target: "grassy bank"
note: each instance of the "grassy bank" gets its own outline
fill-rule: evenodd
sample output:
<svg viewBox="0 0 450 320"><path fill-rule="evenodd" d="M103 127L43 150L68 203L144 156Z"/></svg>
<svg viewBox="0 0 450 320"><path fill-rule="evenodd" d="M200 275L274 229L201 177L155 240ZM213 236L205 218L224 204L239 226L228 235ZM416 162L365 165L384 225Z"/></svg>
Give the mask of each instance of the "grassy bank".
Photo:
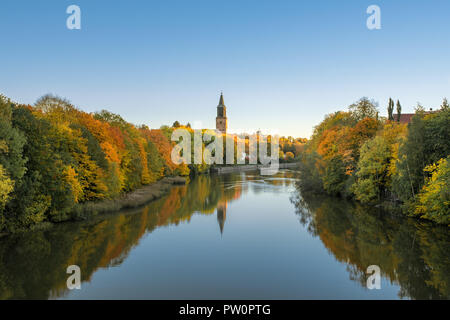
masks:
<svg viewBox="0 0 450 320"><path fill-rule="evenodd" d="M88 202L76 205L72 213L72 220L83 220L99 214L118 211L124 209L134 208L142 206L149 202L160 198L165 195L172 186L177 185L183 185L187 183L187 178L181 177L165 177L159 181L145 186L134 191L126 194L119 198L94 202Z"/></svg>
<svg viewBox="0 0 450 320"><path fill-rule="evenodd" d="M70 214L69 217L61 222L69 222L73 221L86 220L102 214L113 213L121 210L137 208L145 205L152 201L156 200L167 194L171 187L178 185L184 185L188 182L188 178L177 176L175 177L166 177L154 183L147 185L129 193L127 193L115 199L111 199L100 201L91 201L76 205L74 209ZM48 229L55 225L57 222L44 221L34 225L28 229L24 229L18 230L13 233L18 233ZM0 238L12 234L9 232L0 232Z"/></svg>

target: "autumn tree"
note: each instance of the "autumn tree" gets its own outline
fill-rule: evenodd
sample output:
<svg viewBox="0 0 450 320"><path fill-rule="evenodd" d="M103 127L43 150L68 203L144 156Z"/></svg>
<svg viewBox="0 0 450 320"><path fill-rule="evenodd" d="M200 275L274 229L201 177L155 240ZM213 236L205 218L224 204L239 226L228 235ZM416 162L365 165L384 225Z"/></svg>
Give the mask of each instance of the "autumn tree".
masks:
<svg viewBox="0 0 450 320"><path fill-rule="evenodd" d="M378 107L376 102L365 97L364 97L360 99L360 100L349 106L349 110L355 120L359 121L365 118L376 118L378 111Z"/></svg>
<svg viewBox="0 0 450 320"><path fill-rule="evenodd" d="M423 187L418 196L417 203L415 207L414 214L424 218L432 220L438 223L449 225L450 223L450 191L449 187L450 175L450 155L446 158L444 158L435 163L424 168L424 171L431 176L427 178Z"/></svg>
<svg viewBox="0 0 450 320"><path fill-rule="evenodd" d="M6 171L0 163L0 212L1 212L2 212L9 198L9 194L13 191L14 187L14 183L9 177ZM2 214L0 213L0 230L4 222L3 220L4 218Z"/></svg>
<svg viewBox="0 0 450 320"><path fill-rule="evenodd" d="M405 142L400 146L399 153L398 169L394 178L395 180L394 186L396 194L405 202L415 198L417 194L421 189L428 174L422 170L427 166L436 163L441 159L447 157L450 153L450 123L450 109L443 109L439 112L430 114L426 114L422 108L418 108L408 128L408 132Z"/></svg>
<svg viewBox="0 0 450 320"><path fill-rule="evenodd" d="M352 189L357 199L364 203L379 201L383 195L388 185L388 169L389 167L391 154L389 146L386 140L381 136L376 136L376 137L366 142L361 149L361 156L359 160L356 174L357 179Z"/></svg>

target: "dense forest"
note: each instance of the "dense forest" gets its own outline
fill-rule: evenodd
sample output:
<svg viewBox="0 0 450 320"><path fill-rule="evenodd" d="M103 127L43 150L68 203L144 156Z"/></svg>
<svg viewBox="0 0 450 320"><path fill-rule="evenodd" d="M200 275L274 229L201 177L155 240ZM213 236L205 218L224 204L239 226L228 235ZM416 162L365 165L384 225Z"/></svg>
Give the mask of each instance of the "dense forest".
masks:
<svg viewBox="0 0 450 320"><path fill-rule="evenodd" d="M353 198L363 203L379 206L391 206L400 203L403 213L431 220L441 224L450 225L450 107L445 98L439 109L426 111L419 103L411 120L407 123L400 122L401 104L397 101L397 114L394 114L394 101L389 98L387 118L380 117L376 103L365 97L350 106L348 111L341 111L327 115L323 121L315 127L312 137L307 143L300 157L302 170L301 183L303 190L315 191L348 198Z"/></svg>
<svg viewBox="0 0 450 320"><path fill-rule="evenodd" d="M53 95L44 95L33 106L16 103L4 96L0 95L0 234L29 229L44 222L58 222L78 218L84 204L117 198L126 193L169 176L182 176L195 175L208 172L210 166L206 164L174 164L171 159L171 152L175 142L171 141L172 131L181 127L190 131L193 139L193 131L188 124L184 126L177 121L171 126L163 126L158 129L151 129L145 125L138 126L127 122L120 116L104 110L94 113L86 113L77 108L67 100ZM306 140L280 137L280 161L294 161ZM203 149L209 142L202 142Z"/></svg>
<svg viewBox="0 0 450 320"><path fill-rule="evenodd" d="M4 97L0 97L0 231L13 231L29 228L43 221L55 222L70 219L75 205L80 203L111 198L171 175L185 175L189 173L186 165L174 165L170 160L170 131L162 129L152 130L145 126L135 126L127 122L118 115L103 111L93 114L82 112L65 100L51 95L46 95L38 100L34 106L16 104Z"/></svg>

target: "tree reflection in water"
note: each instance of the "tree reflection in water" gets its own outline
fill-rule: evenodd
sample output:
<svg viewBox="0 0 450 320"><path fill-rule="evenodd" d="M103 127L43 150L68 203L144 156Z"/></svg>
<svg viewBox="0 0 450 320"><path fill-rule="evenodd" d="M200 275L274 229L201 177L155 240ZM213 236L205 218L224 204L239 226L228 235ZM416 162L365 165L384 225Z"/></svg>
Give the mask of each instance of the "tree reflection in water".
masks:
<svg viewBox="0 0 450 320"><path fill-rule="evenodd" d="M363 206L357 203L331 197L310 194L301 190L297 185L297 192L291 197L291 201L295 206L301 224L305 226L310 234L319 237L326 248L339 261L346 264L351 279L356 281L365 286L367 277L365 273L368 266L374 264L380 266L383 276L401 287L399 297L417 299L450 299L450 235L448 227L440 226L427 222L397 216L377 208Z"/></svg>
<svg viewBox="0 0 450 320"><path fill-rule="evenodd" d="M49 230L32 232L0 239L0 299L44 299L62 296L67 293L66 282L67 278L66 269L68 265L76 264L82 269L82 281L89 281L96 270L120 264L128 255L131 249L136 246L143 235L163 226L189 222L193 214L213 214L218 206L226 207L226 203L240 197L242 188L238 182L234 188L223 187L240 180L239 176L200 176L187 185L172 188L167 196L140 209L121 213L101 216L86 222L70 222L57 225ZM223 230L223 224L219 227Z"/></svg>
<svg viewBox="0 0 450 320"><path fill-rule="evenodd" d="M7 237L0 239L0 299L45 299L66 296L66 266L73 264L80 266L83 281L89 281L96 270L121 264L127 257L132 248L138 245L142 236L162 226L175 225L189 222L194 214L217 214L218 232L224 232L228 204L251 190L255 195L268 189L272 192L287 192L279 186L293 185L296 180L296 172L284 171L273 177L262 177L256 174L239 174L219 176L201 176L192 180L190 184L172 188L167 196L144 207L136 210L100 216L89 221L64 223L45 230ZM374 264L379 265L384 277L401 286L399 296L420 299L450 298L450 269L450 236L447 228L416 220L400 218L378 210L335 198L310 195L297 189L290 198L301 223L311 235L318 237L337 260L347 265L350 278L365 286L367 266Z"/></svg>

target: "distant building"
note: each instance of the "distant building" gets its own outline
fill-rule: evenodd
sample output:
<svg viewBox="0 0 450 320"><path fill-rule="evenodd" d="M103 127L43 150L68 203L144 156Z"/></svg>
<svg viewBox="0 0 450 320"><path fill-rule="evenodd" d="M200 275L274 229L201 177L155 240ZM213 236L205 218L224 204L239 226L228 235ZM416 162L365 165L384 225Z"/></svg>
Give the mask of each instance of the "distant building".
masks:
<svg viewBox="0 0 450 320"><path fill-rule="evenodd" d="M404 114L401 114L400 116L400 120L399 122L403 124L407 124L411 122L412 121L412 117L416 114L414 113L408 113ZM430 110L424 112L425 115L438 112L439 110L432 111L434 110L431 107ZM394 121L397 121L398 117L398 114L393 114Z"/></svg>
<svg viewBox="0 0 450 320"><path fill-rule="evenodd" d="M226 107L224 101L223 94L221 93L220 97L219 104L217 107L216 127L216 131L217 130L226 134L228 122L227 124Z"/></svg>
<svg viewBox="0 0 450 320"><path fill-rule="evenodd" d="M399 122L403 124L407 124L411 122L412 121L412 117L416 114L412 113L409 113L405 114L401 114L400 116L400 120ZM398 114L395 114L393 115L394 121L398 121Z"/></svg>

